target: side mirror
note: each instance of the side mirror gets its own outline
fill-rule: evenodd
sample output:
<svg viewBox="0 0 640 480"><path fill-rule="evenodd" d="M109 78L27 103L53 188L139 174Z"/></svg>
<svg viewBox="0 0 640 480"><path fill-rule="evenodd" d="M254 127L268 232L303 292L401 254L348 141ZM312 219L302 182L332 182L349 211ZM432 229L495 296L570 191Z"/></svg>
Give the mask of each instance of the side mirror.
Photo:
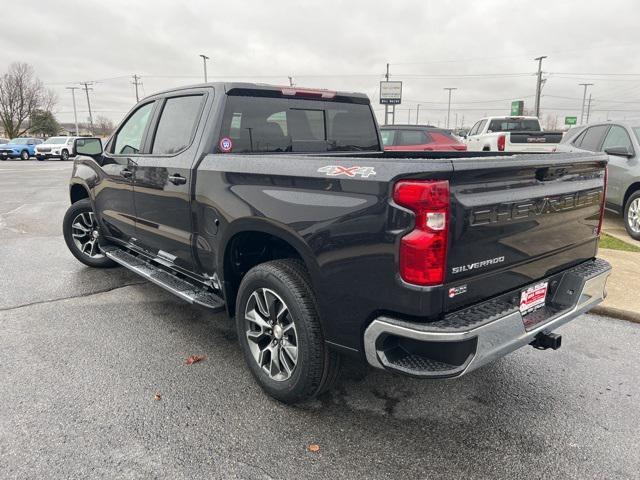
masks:
<svg viewBox="0 0 640 480"><path fill-rule="evenodd" d="M469 138L468 137L468 134L464 134L462 138L465 139Z"/></svg>
<svg viewBox="0 0 640 480"><path fill-rule="evenodd" d="M605 153L609 155L624 157L629 158L634 156L634 152L630 151L628 147L624 146L616 146L612 147L609 147L605 149Z"/></svg>
<svg viewBox="0 0 640 480"><path fill-rule="evenodd" d="M101 155L103 152L102 142L101 142L100 138L76 138L74 142L74 148L76 155L83 155L93 157Z"/></svg>

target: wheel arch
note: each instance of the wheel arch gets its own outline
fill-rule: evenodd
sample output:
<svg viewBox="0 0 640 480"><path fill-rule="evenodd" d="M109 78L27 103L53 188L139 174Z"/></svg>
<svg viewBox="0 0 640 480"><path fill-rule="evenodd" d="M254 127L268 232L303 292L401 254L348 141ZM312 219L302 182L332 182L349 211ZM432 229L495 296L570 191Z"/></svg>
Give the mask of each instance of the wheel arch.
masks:
<svg viewBox="0 0 640 480"><path fill-rule="evenodd" d="M81 183L75 182L70 185L69 190L70 199L71 205L85 198L90 198L89 190L87 186Z"/></svg>
<svg viewBox="0 0 640 480"><path fill-rule="evenodd" d="M285 225L276 223L266 219L254 219L238 220L229 225L220 244L217 269L221 274L226 305L229 315L233 316L235 312L235 303L240 282L248 270L258 264L271 260L287 258L297 258L303 263L312 280L318 276L318 266L310 247L297 233Z"/></svg>
<svg viewBox="0 0 640 480"><path fill-rule="evenodd" d="M635 192L640 190L640 181L635 181L627 187L624 196L621 209L624 215L626 204L630 196L634 194Z"/></svg>

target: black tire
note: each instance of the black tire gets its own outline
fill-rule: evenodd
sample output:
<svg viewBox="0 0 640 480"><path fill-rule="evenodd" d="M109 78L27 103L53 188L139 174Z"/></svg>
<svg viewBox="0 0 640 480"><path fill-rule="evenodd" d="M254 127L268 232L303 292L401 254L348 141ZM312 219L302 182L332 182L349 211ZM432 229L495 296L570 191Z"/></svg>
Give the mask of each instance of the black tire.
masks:
<svg viewBox="0 0 640 480"><path fill-rule="evenodd" d="M64 149L61 152L61 157L60 157L62 161L68 161L70 157L68 150Z"/></svg>
<svg viewBox="0 0 640 480"><path fill-rule="evenodd" d="M44 161L45 159L45 157L43 156L36 156L36 159L39 161Z"/></svg>
<svg viewBox="0 0 640 480"><path fill-rule="evenodd" d="M236 325L241 346L246 362L252 374L264 391L276 399L287 404L293 404L310 399L332 387L338 377L340 366L340 355L327 348L322 331L315 299L307 272L302 262L292 259L285 259L266 262L251 269L244 277L239 288L236 305ZM245 316L247 305L253 293L265 288L274 292L283 300L291 315L287 314L290 323L294 323L297 347L297 361L288 379L275 380L259 365L250 349Z"/></svg>
<svg viewBox="0 0 640 480"><path fill-rule="evenodd" d="M25 160L29 160L30 156L28 150L22 150L20 154L20 159L24 161Z"/></svg>
<svg viewBox="0 0 640 480"><path fill-rule="evenodd" d="M640 240L640 225L637 223L635 223L637 229L635 232L630 223L633 223L633 217L637 218L640 216L640 212L638 211L638 207L640 203L640 189L630 195L625 204L623 218L625 227L629 236L636 240ZM631 206L634 205L634 208Z"/></svg>
<svg viewBox="0 0 640 480"><path fill-rule="evenodd" d="M96 268L109 268L119 266L117 264L96 250L96 255L102 256L92 256L88 253L86 253L77 245L73 235L74 231L73 222L81 215L89 216L89 214L93 215L93 212L90 200L87 198L78 201L70 206L65 214L63 221L63 235L68 248L73 255L82 263L88 266Z"/></svg>

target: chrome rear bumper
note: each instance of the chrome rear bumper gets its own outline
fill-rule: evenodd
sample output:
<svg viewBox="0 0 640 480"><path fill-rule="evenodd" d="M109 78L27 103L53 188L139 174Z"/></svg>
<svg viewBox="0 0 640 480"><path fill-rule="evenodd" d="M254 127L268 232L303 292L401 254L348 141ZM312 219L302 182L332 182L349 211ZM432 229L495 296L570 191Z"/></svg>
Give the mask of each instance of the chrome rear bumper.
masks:
<svg viewBox="0 0 640 480"><path fill-rule="evenodd" d="M368 363L375 367L382 368L413 376L427 378L439 378L460 376L532 342L540 332L549 332L563 325L602 302L606 295L605 285L612 267L603 259L595 259L553 276L558 283L553 295L549 294L548 305L539 311L527 315L528 324L531 315L538 315L539 321L527 329L518 306L513 304L518 292L510 292L497 298L449 315L437 322L420 324L383 316L375 319L367 328L364 335L364 347Z"/></svg>

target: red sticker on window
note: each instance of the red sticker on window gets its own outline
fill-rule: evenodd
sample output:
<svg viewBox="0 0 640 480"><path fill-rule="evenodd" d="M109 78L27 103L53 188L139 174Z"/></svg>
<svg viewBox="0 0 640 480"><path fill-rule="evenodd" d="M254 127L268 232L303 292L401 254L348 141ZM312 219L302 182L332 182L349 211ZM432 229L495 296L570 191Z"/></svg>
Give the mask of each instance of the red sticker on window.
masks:
<svg viewBox="0 0 640 480"><path fill-rule="evenodd" d="M229 152L233 149L233 144L232 140L228 137L223 137L220 141L219 143L219 147L222 152Z"/></svg>

